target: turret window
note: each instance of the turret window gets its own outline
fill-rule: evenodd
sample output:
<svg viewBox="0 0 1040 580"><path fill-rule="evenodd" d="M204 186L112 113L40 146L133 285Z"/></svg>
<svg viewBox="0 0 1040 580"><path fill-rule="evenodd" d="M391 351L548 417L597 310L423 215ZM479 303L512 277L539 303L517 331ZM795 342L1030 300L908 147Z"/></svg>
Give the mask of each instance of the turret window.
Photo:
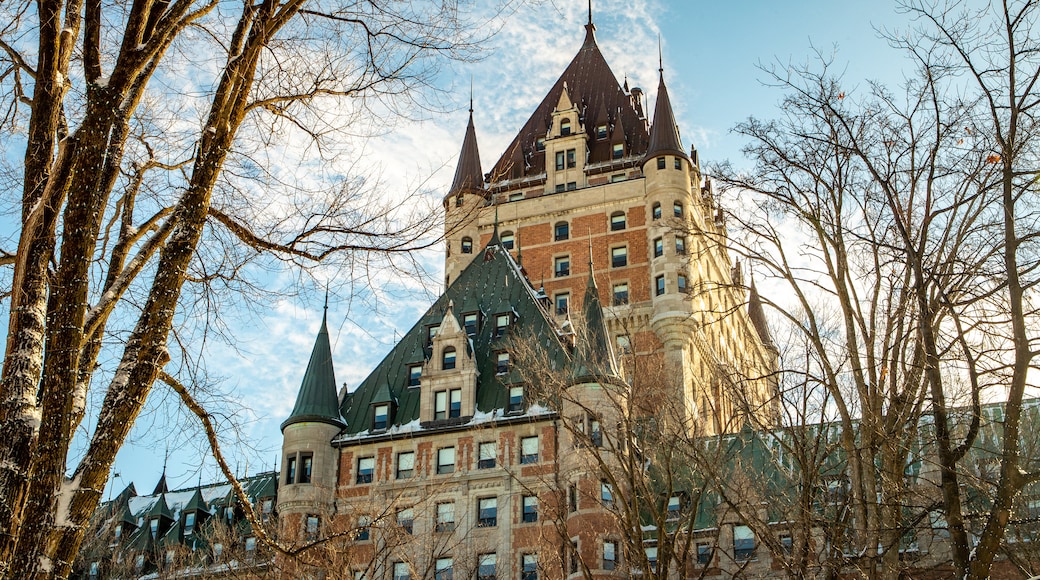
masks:
<svg viewBox="0 0 1040 580"><path fill-rule="evenodd" d="M627 247L621 246L623 247L611 248L611 261L612 267L617 268L627 266Z"/></svg>
<svg viewBox="0 0 1040 580"><path fill-rule="evenodd" d="M297 466L297 459L295 455L287 457L286 468L286 484L291 484L295 483L296 474Z"/></svg>
<svg viewBox="0 0 1040 580"><path fill-rule="evenodd" d="M665 169L666 163L666 158L662 156L657 158L657 169Z"/></svg>
<svg viewBox="0 0 1040 580"><path fill-rule="evenodd" d="M616 212L610 216L610 231L618 231L626 229L626 215L622 212Z"/></svg>
<svg viewBox="0 0 1040 580"><path fill-rule="evenodd" d="M677 277L678 292L685 293L689 292L689 289L687 281L687 275L679 273Z"/></svg>
<svg viewBox="0 0 1040 580"><path fill-rule="evenodd" d="M684 211L683 204L677 201L673 203L673 211L674 217L679 218L683 217Z"/></svg>
<svg viewBox="0 0 1040 580"><path fill-rule="evenodd" d="M373 407L373 416L372 429L377 431L380 430L385 430L388 426L389 404L378 404Z"/></svg>
<svg viewBox="0 0 1040 580"><path fill-rule="evenodd" d="M682 236L677 236L675 239L675 249L677 255L686 255L686 238Z"/></svg>
<svg viewBox="0 0 1040 580"><path fill-rule="evenodd" d="M629 303L629 288L627 283L620 283L613 285L613 305L616 306L624 305Z"/></svg>
<svg viewBox="0 0 1040 580"><path fill-rule="evenodd" d="M655 277L655 295L658 296L665 294L665 280L664 275L659 275Z"/></svg>
<svg viewBox="0 0 1040 580"><path fill-rule="evenodd" d="M456 207L462 207L464 202L464 198L462 194L458 195L457 195L455 199L455 203Z"/></svg>
<svg viewBox="0 0 1040 580"><path fill-rule="evenodd" d="M375 457L363 457L358 459L358 462L356 478L356 483L361 484L365 484L372 483L374 474L375 462Z"/></svg>
<svg viewBox="0 0 1040 580"><path fill-rule="evenodd" d="M571 134L571 123L570 119L564 118L561 122L560 132L561 136L567 136Z"/></svg>
<svg viewBox="0 0 1040 580"><path fill-rule="evenodd" d="M464 237L461 241L461 250L463 254L471 254L473 251L473 243L472 238L468 237Z"/></svg>
<svg viewBox="0 0 1040 580"><path fill-rule="evenodd" d="M652 219L657 220L661 219L662 215L662 209L660 203L654 203L652 207Z"/></svg>
<svg viewBox="0 0 1040 580"><path fill-rule="evenodd" d="M570 260L569 256L559 256L554 259L554 273L555 277L562 277L570 275Z"/></svg>
<svg viewBox="0 0 1040 580"><path fill-rule="evenodd" d="M612 159L621 159L624 155L624 145L620 143L613 145L612 152Z"/></svg>
<svg viewBox="0 0 1040 580"><path fill-rule="evenodd" d="M655 258L663 256L663 238L656 238L653 242L653 255Z"/></svg>
<svg viewBox="0 0 1040 580"><path fill-rule="evenodd" d="M442 356L442 370L451 370L456 368L456 349L453 347L448 347L444 349Z"/></svg>
<svg viewBox="0 0 1040 580"><path fill-rule="evenodd" d="M555 224L554 229L554 237L555 241L561 241L569 239L569 226L568 222L564 221Z"/></svg>
<svg viewBox="0 0 1040 580"><path fill-rule="evenodd" d="M313 459L313 455L310 453L300 453L300 472L299 483L304 484L311 483L312 479Z"/></svg>
<svg viewBox="0 0 1040 580"><path fill-rule="evenodd" d="M503 248L510 250L514 248L514 235L512 231L507 231L502 234L500 238L501 242Z"/></svg>
<svg viewBox="0 0 1040 580"><path fill-rule="evenodd" d="M396 479L408 479L412 477L414 473L415 457L415 451L404 452L398 453L397 458Z"/></svg>
<svg viewBox="0 0 1040 580"><path fill-rule="evenodd" d="M679 170L683 169L682 168L681 158L679 157L675 157L674 160L674 169Z"/></svg>

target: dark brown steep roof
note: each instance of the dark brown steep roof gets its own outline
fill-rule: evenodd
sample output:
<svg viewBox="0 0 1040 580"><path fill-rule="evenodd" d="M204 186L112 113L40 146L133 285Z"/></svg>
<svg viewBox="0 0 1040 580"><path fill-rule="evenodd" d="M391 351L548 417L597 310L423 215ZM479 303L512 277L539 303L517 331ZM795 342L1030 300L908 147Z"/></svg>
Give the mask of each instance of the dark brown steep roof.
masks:
<svg viewBox="0 0 1040 580"><path fill-rule="evenodd" d="M469 120L453 182L449 191L449 196L466 191L483 190L483 177L473 119L473 111L471 106L469 113Z"/></svg>
<svg viewBox="0 0 1040 580"><path fill-rule="evenodd" d="M683 148L665 83L662 70L660 74L658 91L649 145L646 154L646 159L663 154L670 154L688 158Z"/></svg>
<svg viewBox="0 0 1040 580"><path fill-rule="evenodd" d="M546 136L552 116L565 85L571 99L583 113L581 120L590 138L590 164L611 160L612 138L596 140L595 126L608 124L608 136L613 134L614 125L620 124L624 128L625 156L640 156L645 153L649 139L646 122L637 111L632 97L621 87L602 54L595 40L595 25L586 24L586 37L581 48L493 167L490 182L539 174L545 171L545 152L536 150L537 139Z"/></svg>

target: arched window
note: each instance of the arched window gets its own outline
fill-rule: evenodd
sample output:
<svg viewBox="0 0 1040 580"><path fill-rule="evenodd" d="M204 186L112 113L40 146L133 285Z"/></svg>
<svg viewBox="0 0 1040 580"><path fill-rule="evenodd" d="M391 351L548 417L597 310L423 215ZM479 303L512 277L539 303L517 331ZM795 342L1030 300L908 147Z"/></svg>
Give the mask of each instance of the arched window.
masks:
<svg viewBox="0 0 1040 580"><path fill-rule="evenodd" d="M562 221L556 223L554 227L554 237L555 241L561 241L569 239L569 225L567 221Z"/></svg>
<svg viewBox="0 0 1040 580"><path fill-rule="evenodd" d="M442 359L442 369L447 370L456 369L456 349L453 347L446 347L443 352Z"/></svg>
<svg viewBox="0 0 1040 580"><path fill-rule="evenodd" d="M567 136L571 134L571 122L569 118L564 118L561 122L561 128L560 132L561 136Z"/></svg>
<svg viewBox="0 0 1040 580"><path fill-rule="evenodd" d="M468 237L464 237L461 241L461 250L463 254L471 254L473 250L473 243L472 238Z"/></svg>
<svg viewBox="0 0 1040 580"><path fill-rule="evenodd" d="M512 231L508 231L503 233L500 237L501 243L503 247L510 250L514 248L514 235Z"/></svg>

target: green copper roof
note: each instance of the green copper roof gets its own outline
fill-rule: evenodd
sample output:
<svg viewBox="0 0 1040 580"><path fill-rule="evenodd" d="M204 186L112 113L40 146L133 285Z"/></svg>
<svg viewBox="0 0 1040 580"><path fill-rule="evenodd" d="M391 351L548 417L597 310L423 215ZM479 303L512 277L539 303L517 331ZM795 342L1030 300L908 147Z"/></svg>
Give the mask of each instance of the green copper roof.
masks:
<svg viewBox="0 0 1040 580"><path fill-rule="evenodd" d="M583 328L578 330L574 354L573 377L575 381L595 380L622 381L608 335L591 263L582 309L582 318Z"/></svg>
<svg viewBox="0 0 1040 580"><path fill-rule="evenodd" d="M478 373L475 400L478 413L504 412L508 405L508 385L521 382L514 363L508 373L496 374L497 353L509 350L511 337L536 337L539 346L549 350L547 359L558 369L565 369L569 357L557 329L513 258L493 239L405 335L386 357L343 403L341 411L348 424L343 436L366 434L372 423L372 404L389 400L393 403L387 428L403 426L414 421L417 429L420 410L420 388L408 386L410 367L423 364L434 354L427 339L429 327L441 325L450 304L460 328L467 314L479 313L477 330L470 338L470 352L459 352L459 356L473 356ZM511 323L505 337L495 337L497 315L510 315Z"/></svg>
<svg viewBox="0 0 1040 580"><path fill-rule="evenodd" d="M196 488L194 493L188 502L182 509L182 511L187 512L191 511L206 512L208 513L208 509L200 488Z"/></svg>
<svg viewBox="0 0 1040 580"><path fill-rule="evenodd" d="M316 422L327 423L341 428L345 426L340 413L330 343L325 315L315 341L307 368L292 413L281 425L282 430L293 424L303 422Z"/></svg>
<svg viewBox="0 0 1040 580"><path fill-rule="evenodd" d="M173 520L173 515L168 506L164 495L159 495L158 499L144 515L145 519L148 520L157 517L161 517Z"/></svg>

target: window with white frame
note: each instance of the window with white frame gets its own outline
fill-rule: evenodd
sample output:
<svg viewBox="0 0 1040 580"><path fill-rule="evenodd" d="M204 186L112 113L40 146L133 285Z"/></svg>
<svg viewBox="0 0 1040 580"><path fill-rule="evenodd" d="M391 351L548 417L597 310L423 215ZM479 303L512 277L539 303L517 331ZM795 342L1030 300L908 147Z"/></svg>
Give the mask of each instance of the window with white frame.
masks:
<svg viewBox="0 0 1040 580"><path fill-rule="evenodd" d="M455 506L454 502L444 502L436 504L436 531L441 532L452 531L455 527Z"/></svg>
<svg viewBox="0 0 1040 580"><path fill-rule="evenodd" d="M371 483L373 481L375 462L375 457L363 457L358 459L356 483L361 484Z"/></svg>
<svg viewBox="0 0 1040 580"><path fill-rule="evenodd" d="M478 450L478 469L486 469L495 467L497 456L497 442L480 442Z"/></svg>
<svg viewBox="0 0 1040 580"><path fill-rule="evenodd" d="M536 436L527 437L521 438L521 445L520 464L529 464L538 462L539 448L539 438Z"/></svg>
<svg viewBox="0 0 1040 580"><path fill-rule="evenodd" d="M373 430L382 430L386 429L388 425L389 405L388 403L383 403L381 404L377 404L373 406L373 419L372 426Z"/></svg>
<svg viewBox="0 0 1040 580"><path fill-rule="evenodd" d="M413 451L399 452L397 456L396 479L408 479L412 477L414 473L415 457L415 452Z"/></svg>
<svg viewBox="0 0 1040 580"><path fill-rule="evenodd" d="M395 562L393 566L393 580L410 580L411 577L410 568L408 564L404 562Z"/></svg>
<svg viewBox="0 0 1040 580"><path fill-rule="evenodd" d="M454 447L447 447L438 449L437 456L437 474L449 474L454 472L455 468L455 451Z"/></svg>

